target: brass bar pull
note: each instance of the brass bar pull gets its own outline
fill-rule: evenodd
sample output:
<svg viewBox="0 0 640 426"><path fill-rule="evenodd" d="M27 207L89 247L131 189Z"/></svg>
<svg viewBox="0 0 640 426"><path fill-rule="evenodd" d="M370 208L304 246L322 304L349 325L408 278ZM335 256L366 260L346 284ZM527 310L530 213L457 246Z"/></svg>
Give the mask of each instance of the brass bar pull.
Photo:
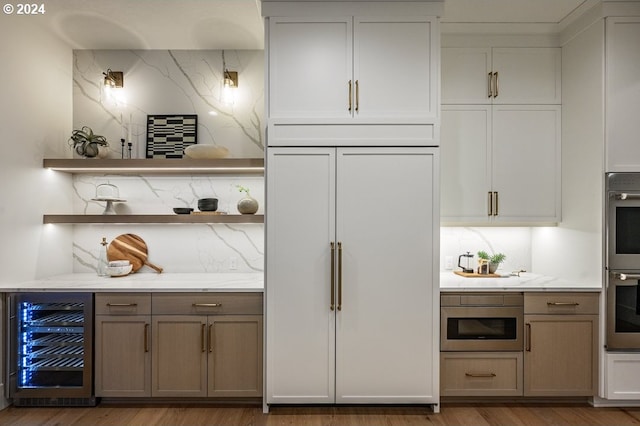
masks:
<svg viewBox="0 0 640 426"><path fill-rule="evenodd" d="M195 307L222 307L222 304L220 303L193 303L192 306Z"/></svg>
<svg viewBox="0 0 640 426"><path fill-rule="evenodd" d="M547 302L547 305L550 306L579 306L579 303L577 302Z"/></svg>
<svg viewBox="0 0 640 426"><path fill-rule="evenodd" d="M491 98L493 95L493 83L492 72L489 72L488 75L488 98Z"/></svg>
<svg viewBox="0 0 640 426"><path fill-rule="evenodd" d="M205 353L204 352L206 351L205 344L205 332L206 324L201 324L201 352Z"/></svg>
<svg viewBox="0 0 640 426"><path fill-rule="evenodd" d="M526 345L525 350L529 352L531 351L531 327L530 323L526 323Z"/></svg>
<svg viewBox="0 0 640 426"><path fill-rule="evenodd" d="M498 72L494 72L494 98L497 98L499 94L498 81Z"/></svg>
<svg viewBox="0 0 640 426"><path fill-rule="evenodd" d="M330 299L330 310L334 312L335 306L335 243L331 241L330 245L331 249L331 278Z"/></svg>
<svg viewBox="0 0 640 426"><path fill-rule="evenodd" d="M494 216L498 216L499 214L499 195L497 191L496 191L492 194L494 194Z"/></svg>
<svg viewBox="0 0 640 426"><path fill-rule="evenodd" d="M490 190L488 193L488 216L492 216L493 214L493 200L492 193Z"/></svg>
<svg viewBox="0 0 640 426"><path fill-rule="evenodd" d="M359 80L356 80L355 85L356 98L356 102L355 111L358 112L359 110Z"/></svg>
<svg viewBox="0 0 640 426"><path fill-rule="evenodd" d="M139 305L136 303L106 303L106 306L111 307L135 307Z"/></svg>
<svg viewBox="0 0 640 426"><path fill-rule="evenodd" d="M149 352L148 342L148 338L149 324L146 324L145 322L144 329L144 353Z"/></svg>
<svg viewBox="0 0 640 426"><path fill-rule="evenodd" d="M338 299L337 310L340 311L342 310L342 243L338 241L338 295Z"/></svg>
<svg viewBox="0 0 640 426"><path fill-rule="evenodd" d="M213 324L210 324L208 328L208 349L209 353L213 352L212 345L212 330Z"/></svg>
<svg viewBox="0 0 640 426"><path fill-rule="evenodd" d="M465 373L465 376L469 377L480 378L485 378L496 377L496 374L494 373Z"/></svg>
<svg viewBox="0 0 640 426"><path fill-rule="evenodd" d="M352 110L352 82L353 81L349 80L348 85L348 111L351 112Z"/></svg>

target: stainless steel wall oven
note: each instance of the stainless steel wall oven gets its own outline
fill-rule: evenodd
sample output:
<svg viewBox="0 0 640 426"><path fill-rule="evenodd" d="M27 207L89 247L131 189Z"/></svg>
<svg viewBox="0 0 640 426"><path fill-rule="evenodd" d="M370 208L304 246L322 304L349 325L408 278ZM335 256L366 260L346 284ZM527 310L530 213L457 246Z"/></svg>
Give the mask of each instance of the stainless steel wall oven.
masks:
<svg viewBox="0 0 640 426"><path fill-rule="evenodd" d="M523 351L523 295L519 293L500 294L482 293L461 294L441 294L441 351Z"/></svg>
<svg viewBox="0 0 640 426"><path fill-rule="evenodd" d="M606 346L608 350L640 351L640 292L637 288L640 284L640 173L607 173L606 177L605 224L606 312L607 337Z"/></svg>
<svg viewBox="0 0 640 426"><path fill-rule="evenodd" d="M76 406L88 406L95 405L92 380L93 366L93 293L13 293L7 297L7 308L9 332L8 381L8 396L17 406L48 406L53 405Z"/></svg>

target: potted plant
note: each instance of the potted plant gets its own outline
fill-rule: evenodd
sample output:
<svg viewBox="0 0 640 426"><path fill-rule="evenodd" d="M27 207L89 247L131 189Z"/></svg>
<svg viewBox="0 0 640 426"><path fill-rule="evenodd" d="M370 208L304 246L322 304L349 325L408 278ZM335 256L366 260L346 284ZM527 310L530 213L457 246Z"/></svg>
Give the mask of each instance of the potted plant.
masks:
<svg viewBox="0 0 640 426"><path fill-rule="evenodd" d="M245 197L238 201L237 207L239 212L242 214L255 214L258 209L258 201L251 197L249 189L241 185L237 185L239 192L243 192L247 195Z"/></svg>
<svg viewBox="0 0 640 426"><path fill-rule="evenodd" d="M108 154L108 142L104 136L94 134L91 128L87 126L83 126L80 130L74 130L69 140L69 143L78 155L89 158L97 157L102 158Z"/></svg>
<svg viewBox="0 0 640 426"><path fill-rule="evenodd" d="M478 251L477 255L478 255L479 260L484 261L483 263L488 263L488 273L495 273L500 263L501 263L506 259L506 255L502 253L498 253L490 255L485 251Z"/></svg>

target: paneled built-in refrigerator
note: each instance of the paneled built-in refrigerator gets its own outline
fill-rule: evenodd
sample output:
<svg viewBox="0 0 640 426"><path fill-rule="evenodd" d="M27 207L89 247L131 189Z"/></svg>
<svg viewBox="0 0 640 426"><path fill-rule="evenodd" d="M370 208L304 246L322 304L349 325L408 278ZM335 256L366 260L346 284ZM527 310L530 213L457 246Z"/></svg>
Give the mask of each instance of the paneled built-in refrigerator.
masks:
<svg viewBox="0 0 640 426"><path fill-rule="evenodd" d="M9 349L8 366L8 396L16 406L91 406L96 404L93 394L92 373L93 293L14 293L8 295L7 301Z"/></svg>

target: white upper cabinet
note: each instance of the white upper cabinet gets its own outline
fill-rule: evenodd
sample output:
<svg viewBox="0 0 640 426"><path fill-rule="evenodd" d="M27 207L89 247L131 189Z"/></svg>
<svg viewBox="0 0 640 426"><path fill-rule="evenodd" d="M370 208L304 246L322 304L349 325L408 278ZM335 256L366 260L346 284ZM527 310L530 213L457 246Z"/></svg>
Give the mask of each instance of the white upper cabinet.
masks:
<svg viewBox="0 0 640 426"><path fill-rule="evenodd" d="M442 49L441 57L442 63L442 104L561 104L561 48L462 48L452 47Z"/></svg>
<svg viewBox="0 0 640 426"><path fill-rule="evenodd" d="M640 17L633 18L606 18L606 165L606 172L637 172L640 168L640 121L638 113L640 109L640 50L637 45L640 40Z"/></svg>
<svg viewBox="0 0 640 426"><path fill-rule="evenodd" d="M358 146L437 146L439 36L437 18L429 16L389 17L331 16L327 18L311 17L269 17L267 38L268 64L268 112L267 129L269 146Z"/></svg>

